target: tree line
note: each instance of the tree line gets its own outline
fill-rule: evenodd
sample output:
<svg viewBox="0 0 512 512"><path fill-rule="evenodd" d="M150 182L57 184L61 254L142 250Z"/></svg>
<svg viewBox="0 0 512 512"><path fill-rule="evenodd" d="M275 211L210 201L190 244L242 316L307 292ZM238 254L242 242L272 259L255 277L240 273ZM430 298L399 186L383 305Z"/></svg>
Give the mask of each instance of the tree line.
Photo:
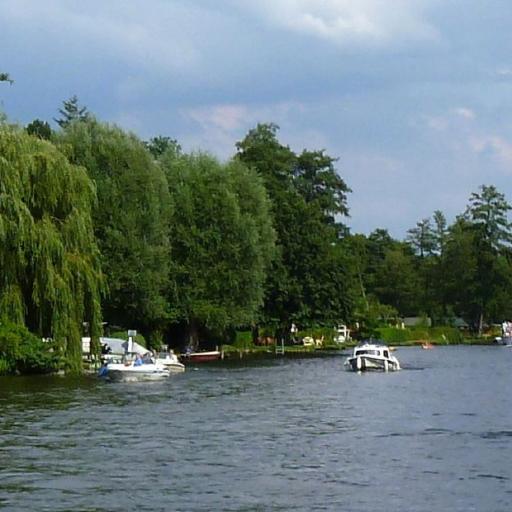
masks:
<svg viewBox="0 0 512 512"><path fill-rule="evenodd" d="M494 186L483 186L470 196L467 208L450 225L441 211L418 222L401 242L391 237L386 229L378 229L368 235L350 233L348 198L351 191L336 167L338 161L323 150L294 151L280 142L276 124L259 124L236 144L233 156L225 163L203 152L186 153L171 137L157 136L147 141L96 118L73 97L64 102L55 121L58 129L39 119L23 127L0 121L0 313L2 322L25 327L33 334L56 341L69 369L81 368L81 338L86 328L95 340L101 333L103 323L140 330L153 348L165 343L200 345L232 338L236 329L268 330L279 336L286 336L292 323L305 327L360 323L363 335L370 333L373 324L402 316L427 315L437 324L446 324L460 316L478 331L487 323L511 317L511 226L507 216L511 206Z"/></svg>

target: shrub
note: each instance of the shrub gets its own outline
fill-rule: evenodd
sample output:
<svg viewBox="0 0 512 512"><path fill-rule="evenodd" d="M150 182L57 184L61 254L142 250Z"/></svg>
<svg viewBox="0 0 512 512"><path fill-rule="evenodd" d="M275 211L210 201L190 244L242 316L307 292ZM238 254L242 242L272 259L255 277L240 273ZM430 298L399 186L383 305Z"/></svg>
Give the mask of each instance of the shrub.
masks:
<svg viewBox="0 0 512 512"><path fill-rule="evenodd" d="M458 328L445 326L443 327L436 327L431 329L431 333L432 339L441 343L449 343L456 344L464 342L464 337L462 333Z"/></svg>
<svg viewBox="0 0 512 512"><path fill-rule="evenodd" d="M405 343L417 340L427 340L439 343L446 343L457 344L463 342L463 337L461 332L456 328L444 326L442 327L429 328L418 326L420 327L407 328L403 329L392 327L381 327L377 329L378 337L384 341L390 343Z"/></svg>
<svg viewBox="0 0 512 512"><path fill-rule="evenodd" d="M392 327L380 327L376 329L378 338L388 343L404 343L411 340L415 339L415 337L409 328L403 329Z"/></svg>
<svg viewBox="0 0 512 512"><path fill-rule="evenodd" d="M24 374L49 373L58 370L61 363L61 359L57 350L55 350L54 344L50 342L43 342L43 340L32 334L23 326L13 324L3 321L0 325L0 374L9 374L20 373Z"/></svg>
<svg viewBox="0 0 512 512"><path fill-rule="evenodd" d="M252 331L236 331L235 338L233 346L240 349L245 349L253 346L252 337Z"/></svg>

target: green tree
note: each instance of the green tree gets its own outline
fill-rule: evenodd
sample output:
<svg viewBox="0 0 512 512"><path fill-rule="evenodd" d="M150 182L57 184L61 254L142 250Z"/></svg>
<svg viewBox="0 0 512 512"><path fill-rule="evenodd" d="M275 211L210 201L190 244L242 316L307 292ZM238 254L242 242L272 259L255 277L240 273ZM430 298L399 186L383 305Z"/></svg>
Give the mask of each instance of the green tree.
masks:
<svg viewBox="0 0 512 512"><path fill-rule="evenodd" d="M142 142L136 136L126 133L119 128L100 123L90 117L84 122L68 124L57 139L73 163L84 166L96 185L98 199L93 212L96 238L102 254L102 266L108 278L109 294L103 305L104 318L110 323L140 330L155 344L160 343L159 334L169 322L169 306L167 301L170 259L169 226L172 210L165 174L154 161Z"/></svg>
<svg viewBox="0 0 512 512"><path fill-rule="evenodd" d="M40 139L51 140L52 136L52 130L48 122L43 121L38 119L36 119L30 123L26 126L26 130L28 134L33 135L40 138Z"/></svg>
<svg viewBox="0 0 512 512"><path fill-rule="evenodd" d="M157 136L152 138L148 141L144 143L149 152L157 159L161 157L164 153L169 151L178 156L181 154L181 147L176 140L166 136Z"/></svg>
<svg viewBox="0 0 512 512"><path fill-rule="evenodd" d="M446 218L442 211L436 210L433 215L434 225L433 232L434 230L434 252L439 255L443 253L444 246L445 244L448 231Z"/></svg>
<svg viewBox="0 0 512 512"><path fill-rule="evenodd" d="M341 233L346 233L346 227L340 223L340 216L348 216L347 195L350 190L333 165L337 160L327 155L323 151L308 151L304 150L297 158L293 171L295 187L307 203L313 203L324 214L326 223L331 224L337 224Z"/></svg>
<svg viewBox="0 0 512 512"><path fill-rule="evenodd" d="M80 106L78 98L75 94L67 100L63 100L63 107L58 110L61 116L60 118L54 118L54 120L61 128L65 128L75 121L87 121L91 116L86 106Z"/></svg>
<svg viewBox="0 0 512 512"><path fill-rule="evenodd" d="M418 273L414 261L414 256L411 254L406 246L399 246L387 251L376 275L374 292L381 303L389 305L396 309L400 314L406 316L418 314L418 300L420 292L420 282Z"/></svg>
<svg viewBox="0 0 512 512"><path fill-rule="evenodd" d="M354 294L355 298L354 311L354 316L357 320L361 320L370 311L370 304L367 289L366 273L369 259L367 238L362 234L350 235L344 238L343 242L346 252L350 255L356 281Z"/></svg>
<svg viewBox="0 0 512 512"><path fill-rule="evenodd" d="M489 315L499 290L510 283L510 265L505 265L503 259L504 250L509 247L512 240L512 225L508 219L508 213L512 208L503 195L493 186L482 185L479 192L471 194L469 203L465 216L470 221L477 258L476 291L476 296L478 300L478 333L482 332L484 320Z"/></svg>
<svg viewBox="0 0 512 512"><path fill-rule="evenodd" d="M336 216L347 214L346 195L349 190L334 169L334 160L323 152L304 151L299 157L287 146L282 145L277 138L278 127L274 124L260 124L254 129L250 130L245 138L237 144L237 159L256 170L263 180L271 201L273 222L277 235L277 256L273 263L267 279L263 322L277 326L283 333L287 333L289 325L293 322L304 325L336 323L347 317L352 309L354 281L349 259L340 245L340 225L335 221Z"/></svg>
<svg viewBox="0 0 512 512"><path fill-rule="evenodd" d="M0 126L0 229L0 311L3 319L25 326L40 336L54 338L62 349L70 369L77 370L81 367L81 338L83 321L90 323L92 337L98 336L101 326L100 299L103 283L99 255L92 228L91 209L96 199L94 186L83 168L72 165L51 143L30 136L23 131L5 126Z"/></svg>
<svg viewBox="0 0 512 512"><path fill-rule="evenodd" d="M171 302L178 318L186 322L189 328L190 342L195 347L198 343L198 333L201 328L222 331L234 326L249 325L256 320L258 312L263 300L263 285L269 263L274 253L274 234L269 213L269 200L259 178L242 164L234 161L223 165L210 156L203 154L181 155L166 151L160 163L166 171L170 192L174 203L180 205L175 212L171 229L173 290Z"/></svg>
<svg viewBox="0 0 512 512"><path fill-rule="evenodd" d="M512 225L508 219L508 213L512 207L506 200L505 196L501 193L493 186L489 186L481 185L479 193L472 193L470 197L470 203L466 211L466 216L470 221L478 232L478 237L481 242L487 244L490 249L499 250L512 242Z"/></svg>
<svg viewBox="0 0 512 512"><path fill-rule="evenodd" d="M436 241L435 234L432 228L430 219L426 218L417 223L415 227L408 230L407 242L411 245L416 253L422 259L427 255L432 254L434 250Z"/></svg>
<svg viewBox="0 0 512 512"><path fill-rule="evenodd" d="M427 218L423 219L417 223L415 227L408 230L408 235L405 242L410 246L416 257L414 261L419 285L418 290L417 305L418 311L414 314L422 313L426 314L429 318L435 322L438 316L441 316L442 307L440 309L436 296L433 284L437 275L438 261L438 256L442 242L438 237L441 236L436 230L442 229L442 225L437 224L442 222L444 218L440 212L434 213L435 230L432 226L431 219Z"/></svg>
<svg viewBox="0 0 512 512"><path fill-rule="evenodd" d="M511 228L507 214L511 208L504 196L494 186L481 186L479 192L471 194L465 214L459 216L449 230L441 260L441 268L442 280L438 281L444 289L447 303L452 305L455 313L464 317L481 334L485 322L501 321L512 312L508 299L512 285L512 270L510 254Z"/></svg>
<svg viewBox="0 0 512 512"><path fill-rule="evenodd" d="M475 235L469 223L459 216L449 230L441 262L441 273L443 278L440 289L444 303L450 305L457 316L461 316L474 325L480 310L478 294L478 256L476 252L476 246Z"/></svg>
<svg viewBox="0 0 512 512"><path fill-rule="evenodd" d="M398 247L399 242L391 237L389 233L386 229L379 228L375 230L367 237L365 250L366 258L364 270L364 281L366 289L369 295L376 296L377 277L384 262L387 252Z"/></svg>

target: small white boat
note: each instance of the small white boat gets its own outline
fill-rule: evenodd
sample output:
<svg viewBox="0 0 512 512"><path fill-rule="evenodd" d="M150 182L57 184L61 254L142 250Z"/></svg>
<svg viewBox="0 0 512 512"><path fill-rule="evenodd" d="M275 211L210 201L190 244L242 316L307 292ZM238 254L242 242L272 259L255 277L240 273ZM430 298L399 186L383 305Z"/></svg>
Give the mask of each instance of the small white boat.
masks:
<svg viewBox="0 0 512 512"><path fill-rule="evenodd" d="M147 381L164 379L170 376L170 370L164 365L155 361L153 358L146 356L142 359L140 356L133 358L126 354L121 360L113 359L105 364L100 370L99 375L113 381L121 381L125 382L138 381Z"/></svg>
<svg viewBox="0 0 512 512"><path fill-rule="evenodd" d="M185 365L180 362L176 354L172 350L168 352L167 351L158 353L156 359L156 363L161 364L167 368L168 368L171 373L177 373L185 371Z"/></svg>
<svg viewBox="0 0 512 512"><path fill-rule="evenodd" d="M353 355L345 359L345 366L348 370L357 371L377 370L386 371L395 371L400 370L400 364L397 358L391 354L389 347L380 343L371 341L366 341L354 347Z"/></svg>
<svg viewBox="0 0 512 512"><path fill-rule="evenodd" d="M502 345L507 347L512 348L512 336L503 336L501 337L496 337L495 339L495 343L499 345Z"/></svg>

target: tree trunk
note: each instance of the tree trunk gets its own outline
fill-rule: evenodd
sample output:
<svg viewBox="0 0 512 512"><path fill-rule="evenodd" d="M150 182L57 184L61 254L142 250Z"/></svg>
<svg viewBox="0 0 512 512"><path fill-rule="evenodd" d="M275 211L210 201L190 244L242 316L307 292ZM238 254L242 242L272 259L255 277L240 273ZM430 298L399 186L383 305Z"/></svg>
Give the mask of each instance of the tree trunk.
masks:
<svg viewBox="0 0 512 512"><path fill-rule="evenodd" d="M198 327L196 321L192 319L190 322L189 327L189 346L193 351L197 350L199 346L199 342Z"/></svg>
<svg viewBox="0 0 512 512"><path fill-rule="evenodd" d="M257 345L258 344L259 336L259 325L257 324L253 324L251 327L252 336L252 340L253 344Z"/></svg>

